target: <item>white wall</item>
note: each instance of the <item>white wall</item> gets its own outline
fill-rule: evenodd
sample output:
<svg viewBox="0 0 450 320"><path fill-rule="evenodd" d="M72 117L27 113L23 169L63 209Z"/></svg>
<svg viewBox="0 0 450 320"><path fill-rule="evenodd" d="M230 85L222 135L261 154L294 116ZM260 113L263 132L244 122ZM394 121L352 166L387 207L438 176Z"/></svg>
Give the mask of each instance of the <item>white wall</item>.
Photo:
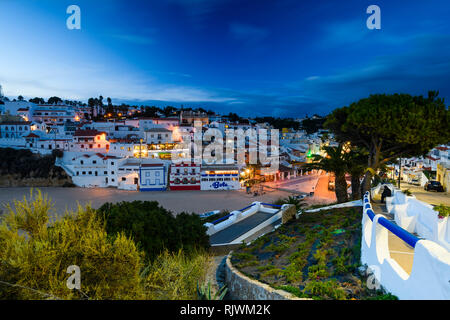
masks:
<svg viewBox="0 0 450 320"><path fill-rule="evenodd" d="M423 300L434 299L441 299L446 300L450 299L450 252L435 242L428 240L420 240L415 244L414 252L413 267L410 275L393 259L390 256L388 245L388 230L377 222L382 215L376 215L372 222L366 213L370 209L365 206L362 221L361 259L363 264L367 264L374 272L375 277L384 288L401 299L419 299Z"/></svg>
<svg viewBox="0 0 450 320"><path fill-rule="evenodd" d="M438 217L438 212L434 211L432 206L424 202L418 200L413 196L407 196L398 189L394 189L393 196L386 199L386 205L388 212L394 214L395 222L401 227L411 233L416 233L421 237L435 242L447 249L450 250L450 229L448 217L442 219Z"/></svg>

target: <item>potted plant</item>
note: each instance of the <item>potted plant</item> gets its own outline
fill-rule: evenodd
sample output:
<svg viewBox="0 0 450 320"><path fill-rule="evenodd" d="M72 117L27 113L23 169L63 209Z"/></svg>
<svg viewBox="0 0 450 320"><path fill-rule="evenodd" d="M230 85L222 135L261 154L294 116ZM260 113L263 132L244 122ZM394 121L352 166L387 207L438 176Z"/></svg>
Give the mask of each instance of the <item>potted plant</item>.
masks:
<svg viewBox="0 0 450 320"><path fill-rule="evenodd" d="M412 192L408 189L404 190L403 193L405 193L406 196L411 197L412 196Z"/></svg>
<svg viewBox="0 0 450 320"><path fill-rule="evenodd" d="M450 214L450 207L442 204L439 205L434 207L433 210L438 212L438 215L439 219L444 219L444 218L449 216Z"/></svg>

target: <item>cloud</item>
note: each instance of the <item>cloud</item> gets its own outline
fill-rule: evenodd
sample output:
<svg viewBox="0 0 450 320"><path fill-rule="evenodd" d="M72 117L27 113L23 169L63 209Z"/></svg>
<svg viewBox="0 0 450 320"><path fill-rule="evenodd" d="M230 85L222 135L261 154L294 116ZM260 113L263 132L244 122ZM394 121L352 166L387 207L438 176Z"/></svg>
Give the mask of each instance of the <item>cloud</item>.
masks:
<svg viewBox="0 0 450 320"><path fill-rule="evenodd" d="M450 97L450 36L422 35L413 39L409 42L410 50L406 52L377 57L364 65L355 66L337 73L315 77L310 77L298 83L298 89L308 96L325 96L332 106L342 106L374 93L386 93L390 94L398 92L414 94L426 94L428 90L439 90L442 96Z"/></svg>

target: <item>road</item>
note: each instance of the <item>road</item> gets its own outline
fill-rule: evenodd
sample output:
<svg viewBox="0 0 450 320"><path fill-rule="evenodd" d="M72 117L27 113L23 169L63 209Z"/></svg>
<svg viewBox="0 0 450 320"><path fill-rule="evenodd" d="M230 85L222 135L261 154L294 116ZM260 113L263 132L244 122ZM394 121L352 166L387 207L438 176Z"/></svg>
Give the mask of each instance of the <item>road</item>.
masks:
<svg viewBox="0 0 450 320"><path fill-rule="evenodd" d="M433 205L438 205L442 204L450 206L450 194L447 192L425 191L423 187L410 184L401 181L401 190L409 189L414 196L419 200Z"/></svg>
<svg viewBox="0 0 450 320"><path fill-rule="evenodd" d="M308 194L312 191L315 186L318 176L317 174L310 174L312 175L297 176L299 177L284 180L280 180L275 182L267 182L262 185L280 190L287 190L295 192L304 193L308 193Z"/></svg>
<svg viewBox="0 0 450 320"><path fill-rule="evenodd" d="M315 189L313 198L310 200L312 204L323 204L336 202L337 200L336 196L334 191L332 191L328 190L328 184L329 176L326 174L319 176L319 180Z"/></svg>

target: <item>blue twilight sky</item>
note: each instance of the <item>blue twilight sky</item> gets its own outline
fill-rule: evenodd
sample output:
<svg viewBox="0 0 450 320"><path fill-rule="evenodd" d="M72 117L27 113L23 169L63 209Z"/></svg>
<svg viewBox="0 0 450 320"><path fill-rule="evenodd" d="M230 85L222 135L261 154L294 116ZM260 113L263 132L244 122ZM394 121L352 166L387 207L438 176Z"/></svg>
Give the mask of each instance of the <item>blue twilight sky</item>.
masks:
<svg viewBox="0 0 450 320"><path fill-rule="evenodd" d="M450 98L450 3L446 0L410 1L378 0L309 0L153 0L149 1L123 0L0 0L0 82L7 97L42 97L59 96L63 98L83 100L95 96L111 97L116 104L124 101L139 104L202 107L225 113L232 111L247 116L298 116L323 114L373 93L404 92L414 94L426 94L428 90L439 90L442 97ZM66 25L66 9L71 3L81 7L81 30L67 30ZM368 30L366 8L373 3L381 7L381 30Z"/></svg>

